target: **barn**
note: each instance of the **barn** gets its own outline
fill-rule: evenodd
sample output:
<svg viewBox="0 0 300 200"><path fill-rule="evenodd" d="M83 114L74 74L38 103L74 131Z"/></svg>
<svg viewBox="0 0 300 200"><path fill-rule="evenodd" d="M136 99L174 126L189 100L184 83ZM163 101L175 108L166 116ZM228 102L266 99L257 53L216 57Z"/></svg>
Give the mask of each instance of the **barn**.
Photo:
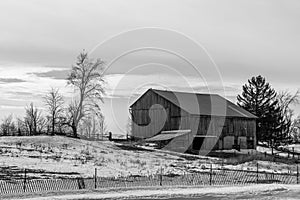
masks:
<svg viewBox="0 0 300 200"><path fill-rule="evenodd" d="M256 119L257 117L217 94L212 94L192 93L162 90L153 89L149 89L144 93L130 106L130 110L132 121L132 137L136 140L142 140L148 142L156 142L165 149L180 152L192 152L194 153L209 152L212 150L237 149L252 149L256 148Z"/></svg>

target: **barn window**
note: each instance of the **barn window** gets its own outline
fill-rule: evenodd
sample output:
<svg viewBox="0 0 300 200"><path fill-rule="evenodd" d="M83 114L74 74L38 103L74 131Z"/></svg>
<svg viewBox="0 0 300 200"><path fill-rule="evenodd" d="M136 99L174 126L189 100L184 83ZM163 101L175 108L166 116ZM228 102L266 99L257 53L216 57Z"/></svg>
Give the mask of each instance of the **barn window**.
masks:
<svg viewBox="0 0 300 200"><path fill-rule="evenodd" d="M253 137L249 137L248 135L247 140L247 148L249 149L253 149L254 147L254 141Z"/></svg>
<svg viewBox="0 0 300 200"><path fill-rule="evenodd" d="M171 119L171 124L170 125L172 130L174 130L179 129L179 125L181 121L181 117L174 116L176 117L172 116Z"/></svg>
<svg viewBox="0 0 300 200"><path fill-rule="evenodd" d="M181 109L179 107L175 106L173 107L170 108L172 109L166 108L169 109L171 112L171 116L174 117L181 117L182 116Z"/></svg>
<svg viewBox="0 0 300 200"><path fill-rule="evenodd" d="M238 144L238 136L234 136L234 145L237 146Z"/></svg>

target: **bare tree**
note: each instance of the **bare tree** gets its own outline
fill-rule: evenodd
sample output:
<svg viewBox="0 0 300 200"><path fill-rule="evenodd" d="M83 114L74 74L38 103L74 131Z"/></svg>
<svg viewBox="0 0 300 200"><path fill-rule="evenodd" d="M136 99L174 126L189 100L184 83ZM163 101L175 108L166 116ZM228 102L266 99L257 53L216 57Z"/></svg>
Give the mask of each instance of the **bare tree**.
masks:
<svg viewBox="0 0 300 200"><path fill-rule="evenodd" d="M282 91L277 94L277 97L278 103L281 109L282 115L284 119L285 123L286 123L290 126L288 126L288 131L291 131L292 120L294 113L293 108L292 110L291 106L296 105L300 103L299 96L300 98L300 92L299 90L292 94L289 91L285 90L287 91Z"/></svg>
<svg viewBox="0 0 300 200"><path fill-rule="evenodd" d="M23 119L19 118L17 118L16 121L16 125L17 135L20 136L25 134L26 132L26 125Z"/></svg>
<svg viewBox="0 0 300 200"><path fill-rule="evenodd" d="M291 127L291 136L293 140L295 143L299 143L300 141L300 116L299 116L293 120Z"/></svg>
<svg viewBox="0 0 300 200"><path fill-rule="evenodd" d="M11 115L8 116L3 118L1 126L0 125L2 135L7 136L13 134L13 131L15 130L13 130L15 126L14 127L13 116Z"/></svg>
<svg viewBox="0 0 300 200"><path fill-rule="evenodd" d="M64 100L63 96L59 93L59 89L51 88L51 90L46 94L44 98L45 104L48 110L50 123L51 123L51 130L53 136L55 133L55 127L59 124L58 121L62 115L64 110L63 106L64 102Z"/></svg>
<svg viewBox="0 0 300 200"><path fill-rule="evenodd" d="M36 129L37 133L41 134L45 132L46 132L47 122L47 120L43 117L44 116L40 114L40 115L37 122L37 127Z"/></svg>
<svg viewBox="0 0 300 200"><path fill-rule="evenodd" d="M102 141L104 139L104 135L106 135L108 131L107 130L107 124L105 122L105 118L101 111L98 110L98 112L95 112L95 129L94 134L95 132L94 137L97 141L98 140L100 139L100 135L101 135L101 139ZM97 130L99 131L96 131Z"/></svg>
<svg viewBox="0 0 300 200"><path fill-rule="evenodd" d="M81 135L82 133L85 137L90 139L92 135L93 131L94 124L93 123L93 118L90 114L89 116L82 119L79 126L79 131L80 129Z"/></svg>
<svg viewBox="0 0 300 200"><path fill-rule="evenodd" d="M101 59L93 60L88 58L88 53L83 52L77 57L77 61L75 65L73 65L71 72L68 77L68 84L74 87L75 91L77 91L78 95L77 99L73 100L70 104L68 108L69 114L69 124L72 129L74 137L78 137L77 128L78 130L78 125L82 118L86 116L92 112L99 101L103 101L104 87L104 83L105 83L103 78L104 74L103 72L104 68L104 63Z"/></svg>
<svg viewBox="0 0 300 200"><path fill-rule="evenodd" d="M26 125L28 129L29 135L35 135L39 132L44 128L44 120L41 114L41 113L42 112L35 107L34 106L32 102L28 107L25 108L26 115L24 120Z"/></svg>
<svg viewBox="0 0 300 200"><path fill-rule="evenodd" d="M126 127L126 133L127 139L132 137L132 123L133 123L131 118L129 117L128 116Z"/></svg>
<svg viewBox="0 0 300 200"><path fill-rule="evenodd" d="M101 140L105 139L104 138L104 136L107 132L107 126L105 122L105 116L103 114L100 106L96 104L97 105L94 105L94 123L94 138L95 140L99 140L101 134ZM97 130L99 131L96 131Z"/></svg>

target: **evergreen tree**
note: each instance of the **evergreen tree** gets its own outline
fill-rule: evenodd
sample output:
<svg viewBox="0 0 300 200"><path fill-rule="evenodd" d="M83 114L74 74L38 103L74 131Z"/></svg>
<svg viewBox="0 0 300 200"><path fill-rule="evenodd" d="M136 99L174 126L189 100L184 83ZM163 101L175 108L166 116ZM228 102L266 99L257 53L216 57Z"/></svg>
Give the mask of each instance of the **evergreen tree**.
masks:
<svg viewBox="0 0 300 200"><path fill-rule="evenodd" d="M256 125L257 141L272 143L272 140L276 140L276 142L284 138L283 134L284 124L282 124L282 117L281 110L276 99L276 92L265 79L265 78L260 75L259 76L248 79L248 83L243 86L243 90L242 94L237 96L238 105L247 110L258 117Z"/></svg>
<svg viewBox="0 0 300 200"><path fill-rule="evenodd" d="M277 100L275 100L276 104L270 105L269 109L265 115L264 122L265 122L264 127L266 127L266 132L265 136L264 141L267 141L272 144L276 146L278 146L283 143L286 143L289 138L289 128L290 124L284 118L284 116L281 108Z"/></svg>

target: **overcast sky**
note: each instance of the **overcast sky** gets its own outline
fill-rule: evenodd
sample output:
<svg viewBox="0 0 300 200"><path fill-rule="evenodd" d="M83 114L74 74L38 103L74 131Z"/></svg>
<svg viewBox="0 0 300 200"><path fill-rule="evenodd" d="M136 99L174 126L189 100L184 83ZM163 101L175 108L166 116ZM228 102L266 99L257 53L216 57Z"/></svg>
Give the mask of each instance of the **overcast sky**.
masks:
<svg viewBox="0 0 300 200"><path fill-rule="evenodd" d="M299 88L300 56L300 2L296 0L250 0L246 1L236 0L189 0L97 0L73 1L59 0L39 1L25 0L21 1L1 0L0 5L0 117L13 113L21 115L25 106L32 101L41 106L41 98L51 86L60 88L67 98L71 98L72 94L66 86L65 77L79 52L84 49L96 58L101 58L111 65L106 72L107 88L108 92L103 109L110 131L120 132L111 114L112 106L121 117L117 123L122 127L128 113L128 106L138 95L149 87L168 88L185 91L193 89L199 92L208 92L219 93L233 101L247 79L259 74L264 75L275 89L295 91ZM144 48L119 58L123 53L139 48ZM157 49L146 49L143 47L154 47ZM182 57L193 63L187 63ZM300 111L298 106L296 110L299 115Z"/></svg>

